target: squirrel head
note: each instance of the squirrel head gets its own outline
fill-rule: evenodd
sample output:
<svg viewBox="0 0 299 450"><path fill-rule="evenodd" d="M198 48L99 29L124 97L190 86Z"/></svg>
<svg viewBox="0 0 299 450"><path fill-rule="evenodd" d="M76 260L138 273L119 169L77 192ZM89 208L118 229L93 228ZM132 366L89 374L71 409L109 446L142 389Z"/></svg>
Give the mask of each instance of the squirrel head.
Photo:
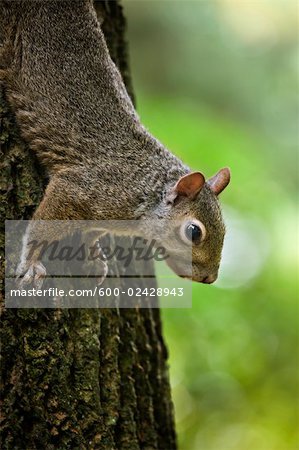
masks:
<svg viewBox="0 0 299 450"><path fill-rule="evenodd" d="M229 168L223 168L215 175L206 181L204 175L200 172L193 172L183 176L167 191L161 207L163 217L176 224L172 231L168 230L166 242L174 242L173 235L175 227L176 238L180 245L165 245L169 253L169 257L166 261L171 269L181 276L198 282L213 283L217 278L225 232L225 228L219 203L218 196L230 182L230 172ZM189 257L184 259L182 250L185 244L187 250ZM191 253L192 255L192 271L191 268Z"/></svg>

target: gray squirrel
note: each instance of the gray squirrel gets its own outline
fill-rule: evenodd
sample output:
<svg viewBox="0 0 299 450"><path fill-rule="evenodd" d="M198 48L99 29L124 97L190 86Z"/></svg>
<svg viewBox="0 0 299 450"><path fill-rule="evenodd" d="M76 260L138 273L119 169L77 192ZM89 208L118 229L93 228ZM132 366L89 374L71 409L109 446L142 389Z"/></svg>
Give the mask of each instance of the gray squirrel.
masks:
<svg viewBox="0 0 299 450"><path fill-rule="evenodd" d="M206 181L202 173L193 172L149 133L141 123L127 92L119 71L111 59L100 24L91 0L2 1L0 15L4 40L1 53L1 78L4 84L9 102L13 107L22 135L49 174L49 182L43 199L34 214L23 248L24 256L29 241L38 236L39 228L34 224L41 220L173 220L180 223L182 238L192 243L192 280L207 283L213 283L217 277L225 231L218 196L230 182L230 172L228 168L221 169L216 175ZM21 261L19 272L26 283L36 283L46 275L46 269L34 253L31 258ZM170 267L179 274L181 261L174 254L169 262ZM106 275L105 262L102 268Z"/></svg>

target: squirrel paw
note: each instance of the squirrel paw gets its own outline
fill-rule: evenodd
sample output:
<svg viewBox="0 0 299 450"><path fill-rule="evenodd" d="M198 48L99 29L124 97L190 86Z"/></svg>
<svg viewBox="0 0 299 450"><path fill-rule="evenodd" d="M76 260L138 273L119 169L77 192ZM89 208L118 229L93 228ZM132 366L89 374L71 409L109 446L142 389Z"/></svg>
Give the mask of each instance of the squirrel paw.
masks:
<svg viewBox="0 0 299 450"><path fill-rule="evenodd" d="M37 262L26 264L24 267L24 264L20 264L17 270L17 282L20 288L20 289L24 289L31 284L33 288L40 289L42 286L43 282L46 275L46 270L44 266L40 261L35 261Z"/></svg>
<svg viewBox="0 0 299 450"><path fill-rule="evenodd" d="M97 285L101 285L104 281L108 273L108 266L106 260L107 259L104 253L101 248L99 240L94 243L94 249L93 256L92 260L88 262L88 266L87 266L89 270L88 275L91 275L96 277Z"/></svg>
<svg viewBox="0 0 299 450"><path fill-rule="evenodd" d="M104 281L108 273L108 266L106 262L101 262L101 268L102 274L98 276L97 275L96 282L97 280L97 285L100 286ZM99 263L99 261L97 261L97 266ZM98 270L97 271L98 273Z"/></svg>

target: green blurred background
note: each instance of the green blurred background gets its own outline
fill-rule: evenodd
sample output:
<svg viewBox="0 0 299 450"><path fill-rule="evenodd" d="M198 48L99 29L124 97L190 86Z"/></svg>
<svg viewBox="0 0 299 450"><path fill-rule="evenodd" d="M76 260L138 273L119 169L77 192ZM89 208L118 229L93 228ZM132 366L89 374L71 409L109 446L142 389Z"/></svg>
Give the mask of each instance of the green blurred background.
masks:
<svg viewBox="0 0 299 450"><path fill-rule="evenodd" d="M130 56L138 110L144 123L153 134L194 169L203 171L206 176L212 176L220 167L229 166L232 172L232 183L221 196L228 230L219 280L212 286L193 284L193 309L168 309L163 311L164 329L170 353L170 370L176 414L178 437L181 450L287 450L298 449L298 290L296 193L298 132L298 2L289 0L141 1L126 0L124 4L128 25Z"/></svg>

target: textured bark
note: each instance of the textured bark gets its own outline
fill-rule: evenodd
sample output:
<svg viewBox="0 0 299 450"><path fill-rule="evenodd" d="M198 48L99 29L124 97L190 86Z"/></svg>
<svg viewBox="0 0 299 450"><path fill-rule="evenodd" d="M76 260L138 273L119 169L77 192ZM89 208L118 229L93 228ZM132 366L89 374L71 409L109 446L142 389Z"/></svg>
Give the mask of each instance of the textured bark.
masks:
<svg viewBox="0 0 299 450"><path fill-rule="evenodd" d="M128 310L108 309L47 310L29 309L10 310L3 308L1 326L2 361L1 365L2 385L1 421L2 425L1 448L6 449L141 449L176 449L172 409L166 360L167 354L161 332L160 313L158 309L132 309ZM35 157L20 136L13 112L9 108L5 98L5 86L1 86L0 100L1 124L0 138L1 143L0 214L7 219L29 219L42 197L47 180ZM130 79L124 35L125 23L119 2L97 2L97 7L104 15L105 19L102 25L112 57L119 67L131 96L133 95ZM1 224L0 237L1 279L4 279L4 225ZM3 298L4 287L2 282L1 289ZM145 286L148 281L140 279Z"/></svg>

